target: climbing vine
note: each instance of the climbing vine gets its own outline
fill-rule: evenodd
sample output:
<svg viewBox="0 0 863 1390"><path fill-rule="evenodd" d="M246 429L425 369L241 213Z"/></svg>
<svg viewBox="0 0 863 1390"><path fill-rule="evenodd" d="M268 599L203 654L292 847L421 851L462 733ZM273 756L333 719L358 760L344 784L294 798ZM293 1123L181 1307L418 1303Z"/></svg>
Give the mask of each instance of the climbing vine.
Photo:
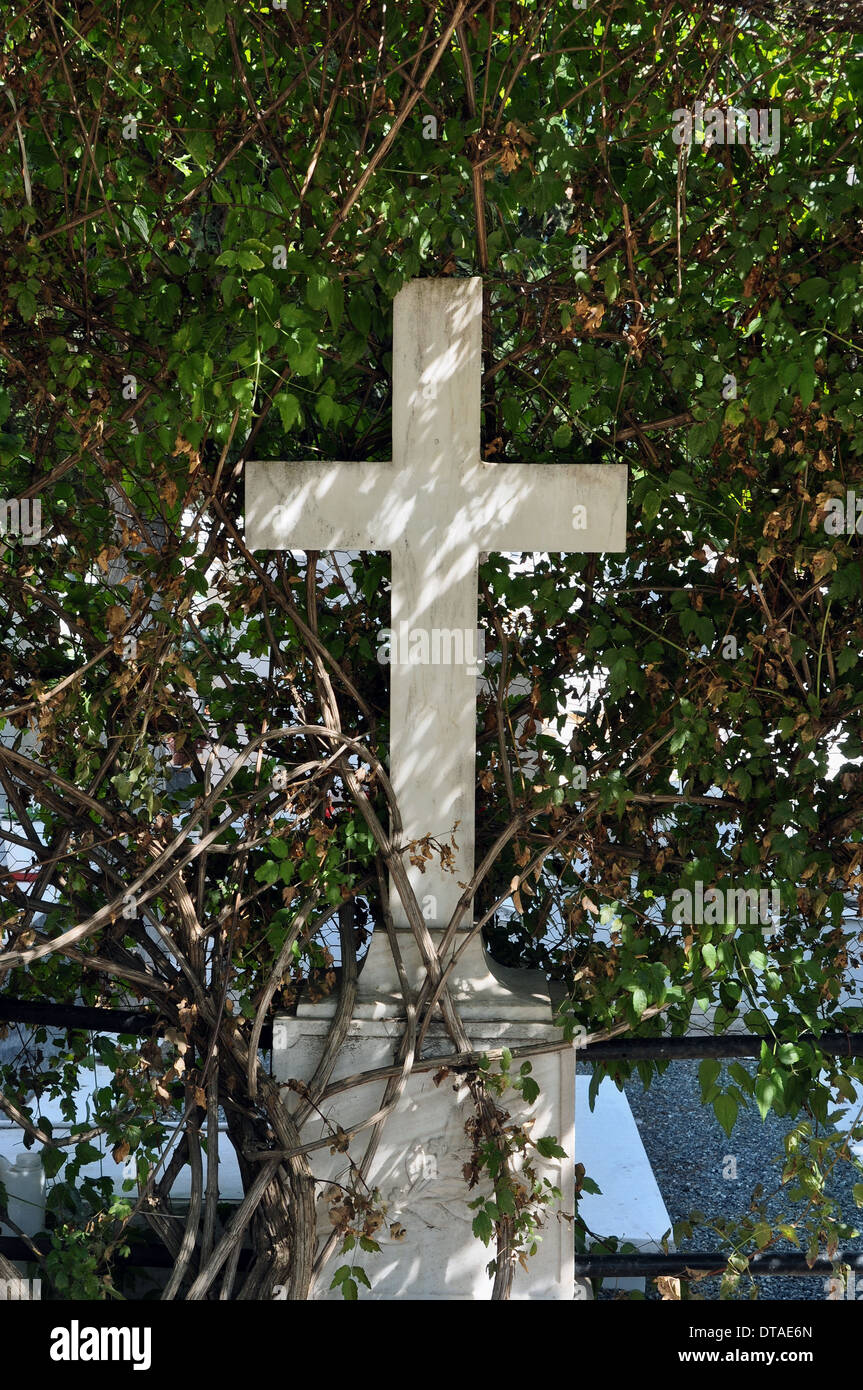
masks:
<svg viewBox="0 0 863 1390"><path fill-rule="evenodd" d="M387 459L390 450L391 299L412 276L483 276L483 457L496 461L627 463L631 474L627 555L483 557L480 610L488 657L477 766L478 857L503 844L476 892L476 918L498 960L545 969L564 989L563 1037L682 1034L704 1013L718 1032L738 1021L765 1040L756 1069L702 1070L703 1098L729 1133L749 1103L809 1127L784 1180L804 1185L810 1212L801 1226L757 1216L733 1247L738 1257L789 1238L829 1245L837 1218L813 1175L832 1124L853 1130L860 1063L820 1052L818 1036L861 1028L851 978L861 962L863 617L858 519L863 492L859 136L863 65L855 5L560 3L306 3L131 6L121 0L7 5L0 132L0 454L5 843L35 876L2 879L2 991L19 1000L150 1010L148 1036L95 1037L40 1028L6 1034L0 1105L44 1156L56 1242L43 1274L101 1298L114 1254L147 1225L172 1253L171 1296L307 1297L317 1279L361 1295L360 1266L329 1263L349 1241L376 1243L378 1209L347 1134L354 1174L322 1265L314 1228L314 1171L260 1048L275 1010L352 989L372 929L384 929L387 855L372 826L386 823L387 670L376 654L389 614L389 558L253 554L244 545L242 482L247 459ZM506 1087L529 1107L534 1083L519 1057L471 1060L477 1119L465 1192L478 1238L494 1246L495 1297L507 1297L514 1262L529 1251L550 1193L533 1161L548 1155L498 1108ZM246 1201L217 1227L200 1160L236 1149ZM185 1166L193 1184L185 1236L166 1217L171 1187ZM106 1072L85 1124L71 1108L83 1066ZM128 1209L112 1208L113 1179L88 1175L95 1157L127 1168ZM777 895L774 915L740 921L736 893ZM41 1111L60 1104L72 1131L59 1137ZM241 1272L236 1251L248 1237L255 1257ZM632 1066L607 1065L621 1085Z"/></svg>

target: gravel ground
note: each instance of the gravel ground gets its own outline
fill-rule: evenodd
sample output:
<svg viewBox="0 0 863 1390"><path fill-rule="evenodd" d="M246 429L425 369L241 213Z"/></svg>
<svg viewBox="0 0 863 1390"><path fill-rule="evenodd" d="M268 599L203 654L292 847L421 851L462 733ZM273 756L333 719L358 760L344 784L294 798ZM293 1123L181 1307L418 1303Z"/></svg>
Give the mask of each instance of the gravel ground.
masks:
<svg viewBox="0 0 863 1390"><path fill-rule="evenodd" d="M770 1113L763 1123L755 1106L740 1114L730 1141L709 1107L701 1106L697 1060L675 1061L645 1089L637 1076L626 1084L626 1094L672 1223L685 1218L695 1208L709 1217L742 1215L748 1208L752 1189L760 1182L768 1193L777 1185L780 1168L771 1161L784 1154L783 1138L793 1124ZM827 1296L822 1277L773 1276L756 1279L760 1300L823 1301ZM844 1219L858 1229L863 1219L853 1200L851 1187L861 1176L853 1164L841 1163L828 1184L828 1193L839 1201ZM719 1298L719 1279L711 1279L692 1286L692 1292L712 1301ZM718 1241L702 1229L692 1240L681 1244L680 1249L717 1248ZM795 1209L779 1197L769 1206L767 1214L791 1216ZM729 1154L737 1160L737 1181L723 1177L723 1166ZM749 1282L743 1281L736 1297L749 1299ZM855 1249L863 1249L863 1235L844 1243ZM774 1249L794 1247L784 1244ZM610 1292L599 1298L615 1296Z"/></svg>

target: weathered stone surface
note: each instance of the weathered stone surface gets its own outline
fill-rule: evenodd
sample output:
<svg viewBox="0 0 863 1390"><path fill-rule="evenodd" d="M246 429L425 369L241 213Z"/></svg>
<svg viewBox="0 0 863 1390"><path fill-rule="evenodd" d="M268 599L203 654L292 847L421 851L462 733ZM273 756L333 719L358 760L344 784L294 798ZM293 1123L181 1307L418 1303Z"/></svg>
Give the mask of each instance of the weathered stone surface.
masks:
<svg viewBox="0 0 863 1390"><path fill-rule="evenodd" d="M485 1270L495 1253L494 1244L487 1248L472 1234L468 1201L489 1190L488 1184L469 1190L462 1170L471 1150L463 1125L476 1111L465 1085L454 1091L452 1075L435 1087L431 1071L414 1073L385 1128L367 1183L388 1202L387 1226L379 1235L381 1254L356 1255L373 1285L371 1298L488 1299L493 1285ZM538 1160L538 1170L562 1191L562 1202L546 1217L539 1250L529 1261L529 1274L517 1268L512 1297L519 1299L573 1299L573 1241L571 1224L561 1213L573 1213L573 1166L571 1160ZM570 1156L573 1152L574 1096L574 1052L559 1050L531 1059L541 1096L527 1111L514 1093L500 1101L515 1119L532 1118L535 1137L554 1134ZM329 1023L281 1016L275 1022L273 1052L275 1074L280 1081L311 1076L322 1051ZM337 1063L332 1080L392 1064L401 1030L395 1019L355 1020ZM476 1049L517 1047L560 1038L552 1023L470 1023L470 1038ZM374 1113L383 1096L385 1082L375 1082L334 1097L319 1108L345 1130ZM327 1181L347 1182L348 1158L324 1148L313 1153L310 1162L323 1191ZM426 1053L436 1056L452 1048L441 1026L432 1025ZM339 1290L328 1290L335 1262L331 1262L314 1295L319 1298L341 1298ZM319 1232L322 1242L332 1232L326 1200L319 1198ZM306 1142L325 1133L325 1127L318 1115L302 1131ZM368 1131L351 1142L351 1156L358 1165L368 1143ZM395 1222L405 1228L401 1240L389 1239L388 1227ZM289 1104L294 1110L299 1101L289 1093Z"/></svg>
<svg viewBox="0 0 863 1390"><path fill-rule="evenodd" d="M392 555L392 629L399 642L391 650L390 775L403 825L402 847L430 836L456 846L447 866L434 858L407 868L411 887L438 942L474 873L475 829L477 563L481 551L621 551L625 548L627 468L621 466L490 464L480 459L481 280L417 280L405 286L395 300L393 363L393 462L249 462L246 477L246 539L250 549L389 549ZM484 1268L493 1255L471 1233L463 1168L471 1152L463 1124L474 1111L467 1088L436 1087L427 1073L411 1077L376 1153L371 1178L408 1234L368 1261L374 1298L487 1298L492 1286ZM478 939L464 936L473 926L470 904L465 902L455 949L461 952L447 982L476 1049L557 1038L544 981L530 973L506 971L490 964ZM534 1060L541 1093L530 1113L537 1135L556 1135L569 1157L547 1164L550 1179L563 1192L559 1211L550 1216L529 1276L517 1271L514 1297L573 1298L571 1214L573 1199L574 1052L558 1051ZM338 1060L336 1077L393 1064L405 1006L386 937L377 931L362 974L352 1030ZM280 1079L311 1077L329 1025L330 1006L301 1004L298 1017L277 1019L273 1057ZM383 1083L348 1090L323 1106L330 1119L345 1130L374 1113L384 1090ZM410 984L415 989L426 975L404 905L391 885L390 903ZM314 1173L331 1181L348 1167L345 1157L317 1149ZM439 1054L452 1048L437 1024L428 1044ZM323 1131L320 1117L304 1126L303 1139ZM363 1134L351 1145L355 1162L363 1155Z"/></svg>
<svg viewBox="0 0 863 1390"><path fill-rule="evenodd" d="M433 633L475 634L477 623L477 567L479 551L621 551L626 547L626 466L491 464L479 459L482 281L478 279L414 281L405 286L395 299L393 363L393 462L249 462L246 472L245 535L250 549L388 549L392 555L392 630L426 634L430 649ZM442 872L437 862L407 869L417 898L430 900L431 920L445 926L474 870L474 798L476 746L476 670L472 663L396 664L391 671L390 774L402 818L405 843L431 834L445 841L458 824L452 872ZM395 893L390 904L396 926L408 926L403 906Z"/></svg>

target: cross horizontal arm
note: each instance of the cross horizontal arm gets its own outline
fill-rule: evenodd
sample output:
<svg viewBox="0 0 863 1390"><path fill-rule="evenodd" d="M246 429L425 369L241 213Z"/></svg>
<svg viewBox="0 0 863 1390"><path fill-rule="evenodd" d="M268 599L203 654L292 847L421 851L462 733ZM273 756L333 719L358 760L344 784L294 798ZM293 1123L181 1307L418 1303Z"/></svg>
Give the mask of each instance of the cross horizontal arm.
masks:
<svg viewBox="0 0 863 1390"><path fill-rule="evenodd" d="M417 500L403 495L392 463L357 462L277 461L269 462L251 461L246 464L245 536L249 550L389 550L403 537Z"/></svg>
<svg viewBox="0 0 863 1390"><path fill-rule="evenodd" d="M617 465L482 463L463 479L471 515L471 528L482 551L587 552L624 552L626 544L627 465Z"/></svg>

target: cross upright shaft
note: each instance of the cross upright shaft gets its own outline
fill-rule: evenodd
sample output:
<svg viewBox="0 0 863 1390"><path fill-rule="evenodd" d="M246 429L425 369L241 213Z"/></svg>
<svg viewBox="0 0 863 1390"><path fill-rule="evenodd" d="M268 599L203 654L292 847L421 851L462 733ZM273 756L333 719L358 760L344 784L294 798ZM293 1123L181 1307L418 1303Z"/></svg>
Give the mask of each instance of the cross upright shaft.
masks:
<svg viewBox="0 0 863 1390"><path fill-rule="evenodd" d="M436 858L422 871L407 865L414 892L432 908L426 915L438 926L445 926L474 870L475 833L476 673L469 661L452 662L453 634L459 635L462 651L470 650L477 623L477 567L479 551L624 551L626 523L626 466L489 464L480 460L480 415L482 280L478 279L427 279L408 282L396 297L394 309L392 462L249 462L246 474L246 538L249 549L387 549L391 551L392 630L423 636L433 664L411 663L398 642L391 670L390 717L390 775L402 818L404 844L430 834L445 841L458 821L453 872L443 871ZM396 927L408 927L407 914L393 887L391 907Z"/></svg>

